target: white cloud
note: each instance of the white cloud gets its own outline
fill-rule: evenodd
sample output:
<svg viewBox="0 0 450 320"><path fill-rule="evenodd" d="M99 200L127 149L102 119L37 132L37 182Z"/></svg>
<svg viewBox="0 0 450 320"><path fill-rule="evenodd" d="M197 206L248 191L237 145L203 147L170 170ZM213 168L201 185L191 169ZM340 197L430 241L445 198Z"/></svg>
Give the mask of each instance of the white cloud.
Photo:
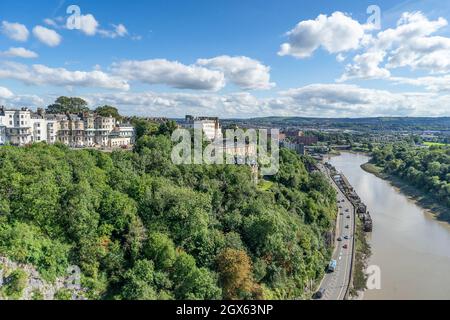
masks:
<svg viewBox="0 0 450 320"><path fill-rule="evenodd" d="M90 94L83 97L93 105L106 104L117 105L125 114L178 117L188 114L241 118L268 116L298 116L321 117L358 117L381 116L448 116L448 106L450 102L450 95L440 95L433 93L416 93L412 92L400 93L394 93L384 90L365 89L355 85L337 84L314 84L307 86L283 91L274 97L266 98L258 98L247 92L225 94L207 93L184 93L174 92L170 93L144 92L101 94Z"/></svg>
<svg viewBox="0 0 450 320"><path fill-rule="evenodd" d="M175 61L170 61L163 59L153 59L155 60L133 61L125 61L113 64L112 69L114 74L125 79L138 81L149 84L164 84L174 88L182 89L207 90L216 91L222 89L225 85L225 81L223 73L218 71L210 70L206 68L194 65L185 65Z"/></svg>
<svg viewBox="0 0 450 320"><path fill-rule="evenodd" d="M336 57L336 61L340 63L344 62L346 60L346 56L342 55L344 54L339 53Z"/></svg>
<svg viewBox="0 0 450 320"><path fill-rule="evenodd" d="M29 50L22 47L13 47L4 52L0 52L0 56L9 57L29 58L37 58L38 56L38 54L34 52Z"/></svg>
<svg viewBox="0 0 450 320"><path fill-rule="evenodd" d="M26 26L22 24L18 23L11 23L7 21L2 21L1 31L3 34L11 39L18 41L23 42L27 41L29 34L29 32Z"/></svg>
<svg viewBox="0 0 450 320"><path fill-rule="evenodd" d="M62 37L55 31L39 25L33 28L33 35L41 42L47 45L48 46L53 47L57 46L61 43L62 39Z"/></svg>
<svg viewBox="0 0 450 320"><path fill-rule="evenodd" d="M4 105L10 107L24 107L35 108L38 106L42 106L47 105L52 101L55 99L47 101L47 104L44 103L44 99L36 95L17 95L11 94L13 95L2 96L1 91L2 91L0 87L0 89L0 105Z"/></svg>
<svg viewBox="0 0 450 320"><path fill-rule="evenodd" d="M245 92L237 93L233 93L222 95L206 93L199 94L193 93L170 93L143 92L139 93L127 93L99 94L85 95L83 98L90 102L91 105L97 105L110 104L119 106L120 110L126 114L178 117L187 114L192 114L227 117L248 117L263 113L261 101L249 93Z"/></svg>
<svg viewBox="0 0 450 320"><path fill-rule="evenodd" d="M102 29L98 30L98 33L104 37L110 38L113 39L120 37L124 37L128 35L128 31L124 25L122 24L118 24L120 25L113 25L114 29L115 30L108 30Z"/></svg>
<svg viewBox="0 0 450 320"><path fill-rule="evenodd" d="M89 14L85 15L81 15L80 18L80 27L81 27L80 31L89 36L93 36L97 33L99 24L98 22L92 14Z"/></svg>
<svg viewBox="0 0 450 320"><path fill-rule="evenodd" d="M119 37L123 37L127 35L128 35L128 31L124 25L122 24L118 24L120 25L114 25L115 31L115 32Z"/></svg>
<svg viewBox="0 0 450 320"><path fill-rule="evenodd" d="M414 78L396 77L391 77L391 81L398 84L405 84L414 86L423 87L430 91L435 92L450 92L450 75L446 75L442 76L431 76Z"/></svg>
<svg viewBox="0 0 450 320"><path fill-rule="evenodd" d="M334 84L316 84L289 90L281 93L282 98L277 102L283 106L284 111L293 114L300 114L306 116L341 117L398 116L437 116L448 115L448 105L450 102L450 95L440 95L429 93L416 93L412 92L400 93L394 93L384 90L378 90L362 88L356 85Z"/></svg>
<svg viewBox="0 0 450 320"><path fill-rule="evenodd" d="M430 20L420 12L406 13L402 14L395 28L390 28L380 32L375 36L369 38L365 45L365 52L357 55L354 58L353 64L348 65L344 74L340 80L345 80L358 78L363 79L389 78L390 74L390 70L403 67L407 67L411 70L421 69L433 73L443 73L450 72L450 38L439 36L433 36L431 35L449 24L443 17L436 20Z"/></svg>
<svg viewBox="0 0 450 320"><path fill-rule="evenodd" d="M120 24L116 25L112 24L113 29L111 30L104 29L100 27L100 24L94 15L90 14L80 15L80 28L79 30L83 33L88 36L92 36L99 35L103 37L114 39L120 37L124 37L128 35L128 31L124 24ZM46 19L49 25L53 25L56 23L50 19ZM69 28L69 24L68 26L69 21L67 21L65 28Z"/></svg>
<svg viewBox="0 0 450 320"><path fill-rule="evenodd" d="M10 98L14 96L14 94L8 89L4 87L0 87L0 98L4 99L5 98L9 99Z"/></svg>
<svg viewBox="0 0 450 320"><path fill-rule="evenodd" d="M199 59L197 62L198 65L223 72L227 80L229 80L243 89L270 89L276 85L270 81L270 67L263 65L258 61L244 56L234 57L224 55L209 59Z"/></svg>
<svg viewBox="0 0 450 320"><path fill-rule="evenodd" d="M58 23L53 19L47 18L43 20L45 24L46 24L50 26L55 28L59 28L59 27Z"/></svg>
<svg viewBox="0 0 450 320"><path fill-rule="evenodd" d="M99 70L87 71L70 71L64 68L52 68L44 65L36 64L30 67L26 65L17 63L6 62L0 65L0 78L13 79L18 80L29 85L35 85L70 86L76 86L83 87L112 89L123 90L129 90L129 84L124 80L110 75Z"/></svg>
<svg viewBox="0 0 450 320"><path fill-rule="evenodd" d="M321 14L314 20L301 21L296 27L287 33L288 38L288 42L282 44L278 54L282 56L290 55L299 58L306 58L311 56L318 48L322 47L330 53L337 53L357 49L360 45L360 43L364 36L368 26L363 25L349 16L338 11L329 16Z"/></svg>
<svg viewBox="0 0 450 320"><path fill-rule="evenodd" d="M344 75L337 81L344 81L357 78L360 79L379 79L386 78L390 77L390 71L386 69L379 66L382 61L383 61L386 54L384 51L376 51L374 50L355 56L353 60L353 64L347 64Z"/></svg>

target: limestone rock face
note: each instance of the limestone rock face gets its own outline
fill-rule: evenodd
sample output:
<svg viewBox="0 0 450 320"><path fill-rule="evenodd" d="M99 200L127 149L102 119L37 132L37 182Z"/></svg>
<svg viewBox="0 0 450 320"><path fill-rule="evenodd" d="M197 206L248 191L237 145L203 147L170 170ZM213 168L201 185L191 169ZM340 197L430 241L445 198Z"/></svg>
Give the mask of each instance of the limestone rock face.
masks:
<svg viewBox="0 0 450 320"><path fill-rule="evenodd" d="M43 279L33 265L17 263L5 257L0 257L0 300L8 299L1 291L2 287L8 284L8 274L19 269L23 271L27 274L27 284L22 293L20 300L31 300L36 299L35 294L39 293L40 299L45 300L54 300L56 293L61 290L67 290L70 292L72 300L85 300L84 295L85 291L80 287L74 286L70 276L57 278L53 283L49 283Z"/></svg>

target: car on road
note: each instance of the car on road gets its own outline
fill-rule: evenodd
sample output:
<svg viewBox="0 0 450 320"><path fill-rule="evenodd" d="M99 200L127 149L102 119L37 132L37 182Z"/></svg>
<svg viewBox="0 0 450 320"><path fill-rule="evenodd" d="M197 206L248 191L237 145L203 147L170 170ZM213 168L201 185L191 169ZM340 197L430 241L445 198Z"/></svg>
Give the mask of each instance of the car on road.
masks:
<svg viewBox="0 0 450 320"><path fill-rule="evenodd" d="M346 209L345 212L349 212L349 209Z"/></svg>
<svg viewBox="0 0 450 320"><path fill-rule="evenodd" d="M352 217L349 215L348 214L346 218L349 219Z"/></svg>
<svg viewBox="0 0 450 320"><path fill-rule="evenodd" d="M346 225L345 228L348 229L349 229L349 225Z"/></svg>
<svg viewBox="0 0 450 320"><path fill-rule="evenodd" d="M344 215L344 213L342 212L340 212L340 215Z"/></svg>
<svg viewBox="0 0 450 320"><path fill-rule="evenodd" d="M344 238L346 240L350 239L348 238L350 237L346 235Z"/></svg>
<svg viewBox="0 0 450 320"><path fill-rule="evenodd" d="M340 237L336 240L340 242L342 241L342 237Z"/></svg>
<svg viewBox="0 0 450 320"><path fill-rule="evenodd" d="M322 288L314 294L314 299L319 299L323 298L324 294L325 296L326 290L325 288Z"/></svg>
<svg viewBox="0 0 450 320"><path fill-rule="evenodd" d="M348 245L346 243L343 247L344 249L348 249Z"/></svg>
<svg viewBox="0 0 450 320"><path fill-rule="evenodd" d="M335 271L337 265L337 261L335 260L331 260L327 268L327 272L331 273Z"/></svg>

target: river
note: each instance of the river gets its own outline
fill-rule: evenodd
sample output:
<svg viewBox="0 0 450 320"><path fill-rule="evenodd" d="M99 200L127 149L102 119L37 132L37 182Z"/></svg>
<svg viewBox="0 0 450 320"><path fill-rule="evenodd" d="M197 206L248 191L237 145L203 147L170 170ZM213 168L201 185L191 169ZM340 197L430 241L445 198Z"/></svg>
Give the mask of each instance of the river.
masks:
<svg viewBox="0 0 450 320"><path fill-rule="evenodd" d="M365 155L349 153L344 153L340 156L331 158L330 163L346 176L365 204L366 203L374 221L374 229L368 240L372 249L372 255L368 264L379 266L381 273L381 290L367 290L364 294L364 299L370 300L381 299L450 299L450 225L436 221L428 212L416 204L388 182L364 171L359 166L370 159Z"/></svg>

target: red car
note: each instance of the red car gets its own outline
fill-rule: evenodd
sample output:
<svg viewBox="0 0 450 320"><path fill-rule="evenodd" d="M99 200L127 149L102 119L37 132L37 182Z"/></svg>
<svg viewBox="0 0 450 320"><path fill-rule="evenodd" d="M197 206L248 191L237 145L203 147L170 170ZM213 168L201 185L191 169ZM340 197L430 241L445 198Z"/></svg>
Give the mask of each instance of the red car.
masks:
<svg viewBox="0 0 450 320"><path fill-rule="evenodd" d="M346 243L343 247L344 249L348 249L348 245Z"/></svg>

